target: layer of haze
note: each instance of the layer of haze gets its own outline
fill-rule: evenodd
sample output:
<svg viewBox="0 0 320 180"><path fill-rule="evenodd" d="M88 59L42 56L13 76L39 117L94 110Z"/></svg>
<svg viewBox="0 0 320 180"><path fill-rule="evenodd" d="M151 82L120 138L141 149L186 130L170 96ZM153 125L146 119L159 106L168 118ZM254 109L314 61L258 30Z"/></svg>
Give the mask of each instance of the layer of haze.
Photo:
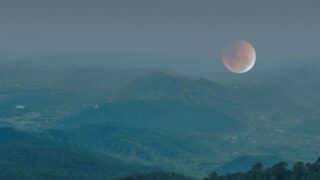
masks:
<svg viewBox="0 0 320 180"><path fill-rule="evenodd" d="M220 61L222 49L231 41L238 39L246 39L254 45L257 52L257 65L262 62L272 64L281 59L316 57L320 56L319 46L320 38L319 33L320 1L312 0L307 1L289 0L279 1L275 0L267 1L219 1L163 0L159 1L147 0L120 0L114 1L90 0L57 0L53 1L45 0L3 0L0 6L0 51L5 53L22 54L33 54L82 53L93 53L126 52L159 54L167 56L191 57L200 61L199 65L201 70L201 64L205 67L209 61Z"/></svg>

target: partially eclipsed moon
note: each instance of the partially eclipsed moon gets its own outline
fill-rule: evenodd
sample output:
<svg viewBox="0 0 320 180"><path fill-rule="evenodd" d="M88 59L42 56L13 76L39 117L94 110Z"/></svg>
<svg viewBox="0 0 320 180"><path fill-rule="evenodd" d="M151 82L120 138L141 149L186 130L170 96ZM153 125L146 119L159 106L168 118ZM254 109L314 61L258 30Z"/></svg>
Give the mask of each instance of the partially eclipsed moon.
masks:
<svg viewBox="0 0 320 180"><path fill-rule="evenodd" d="M223 54L223 62L226 68L232 72L237 73L243 73L247 72L251 69L252 69L255 63L256 59L256 55L254 47L248 42L244 40L239 40L234 42L231 46L226 49L225 50Z"/></svg>

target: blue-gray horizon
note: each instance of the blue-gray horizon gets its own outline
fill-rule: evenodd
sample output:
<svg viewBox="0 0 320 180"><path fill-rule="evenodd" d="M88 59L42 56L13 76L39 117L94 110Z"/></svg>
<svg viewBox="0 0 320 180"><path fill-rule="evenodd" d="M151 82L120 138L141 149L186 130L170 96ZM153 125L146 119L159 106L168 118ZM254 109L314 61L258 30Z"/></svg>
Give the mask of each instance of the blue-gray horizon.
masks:
<svg viewBox="0 0 320 180"><path fill-rule="evenodd" d="M32 0L28 1L18 0L4 0L0 8L0 51L16 53L93 52L117 52L121 51L140 52L149 52L175 54L185 56L202 56L214 59L221 57L221 50L230 42L237 39L245 39L253 43L259 51L259 56L266 58L283 58L311 56L320 56L317 46L319 40L320 25L318 22L320 3L314 0L304 1L293 0L260 2L250 0L238 2L225 1L221 2L213 1L183 1L179 0L173 1L165 0L160 2L143 0L131 1L126 0L120 1L80 0L58 1L46 1Z"/></svg>

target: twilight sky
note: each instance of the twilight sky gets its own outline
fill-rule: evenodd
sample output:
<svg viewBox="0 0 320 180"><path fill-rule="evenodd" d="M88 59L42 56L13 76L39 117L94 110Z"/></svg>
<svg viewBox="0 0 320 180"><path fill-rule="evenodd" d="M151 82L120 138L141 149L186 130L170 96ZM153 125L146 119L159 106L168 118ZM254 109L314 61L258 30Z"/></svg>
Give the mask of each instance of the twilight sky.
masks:
<svg viewBox="0 0 320 180"><path fill-rule="evenodd" d="M215 58L220 56L222 48L230 41L238 39L245 39L249 41L256 47L257 57L270 58L309 57L320 56L320 0L271 0L265 1L249 0L235 1L202 0L103 0L1 0L0 7L0 52L29 53L80 52L147 52L180 55L178 56L210 57Z"/></svg>

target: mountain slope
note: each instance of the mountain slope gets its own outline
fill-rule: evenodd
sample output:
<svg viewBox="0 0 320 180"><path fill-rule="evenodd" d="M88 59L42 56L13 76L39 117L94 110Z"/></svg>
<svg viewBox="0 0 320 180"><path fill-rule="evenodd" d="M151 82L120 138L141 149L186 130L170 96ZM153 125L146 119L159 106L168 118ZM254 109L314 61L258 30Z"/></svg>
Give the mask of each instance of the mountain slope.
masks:
<svg viewBox="0 0 320 180"><path fill-rule="evenodd" d="M107 154L127 162L135 163L164 170L179 172L184 172L190 175L199 176L205 173L204 168L200 166L202 162L211 163L213 159L219 161L225 157L219 155L220 152L210 145L208 141L212 141L221 142L221 139L217 138L204 139L196 135L181 134L168 131L154 129L152 130L145 128L125 127L124 125L118 126L108 122L98 122L96 123L90 122L87 124L80 124L63 128L65 135L69 139L61 139L64 141L78 145L97 152Z"/></svg>
<svg viewBox="0 0 320 180"><path fill-rule="evenodd" d="M143 168L132 164L127 164L113 158L100 154L94 154L84 150L64 144L54 142L40 136L14 130L10 128L0 128L0 178L3 179L59 179L104 179L118 176L122 176L130 173L141 172Z"/></svg>
<svg viewBox="0 0 320 180"><path fill-rule="evenodd" d="M176 132L187 131L195 131L215 133L225 133L237 130L241 130L243 126L239 121L227 115L212 108L197 105L193 105L172 101L152 100L154 101L138 101L114 102L103 104L98 107L86 109L65 121L73 122L77 124L84 122L84 123L97 122L112 122L120 125L146 128L153 129L163 129Z"/></svg>
<svg viewBox="0 0 320 180"><path fill-rule="evenodd" d="M116 100L162 100L176 101L184 103L200 105L204 106L209 105L216 107L222 106L225 107L225 102L229 102L229 107L233 105L232 102L232 95L228 89L216 83L209 81L205 79L192 79L174 75L158 72L152 72L140 77L130 83L121 90L119 90L115 97Z"/></svg>

